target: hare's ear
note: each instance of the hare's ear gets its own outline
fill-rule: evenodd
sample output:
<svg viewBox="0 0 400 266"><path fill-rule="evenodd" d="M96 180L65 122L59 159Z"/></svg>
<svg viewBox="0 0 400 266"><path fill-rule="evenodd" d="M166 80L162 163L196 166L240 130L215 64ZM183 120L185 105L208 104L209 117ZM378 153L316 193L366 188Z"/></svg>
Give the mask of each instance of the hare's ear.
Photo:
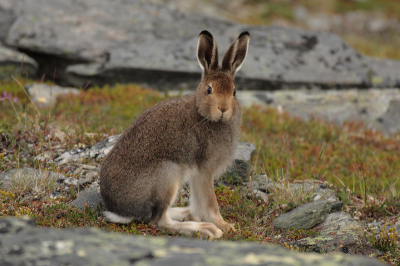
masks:
<svg viewBox="0 0 400 266"><path fill-rule="evenodd" d="M222 70L225 71L230 72L234 77L234 75L241 67L247 55L248 47L250 36L249 32L245 31L240 34L237 39L234 40L225 54L222 61Z"/></svg>
<svg viewBox="0 0 400 266"><path fill-rule="evenodd" d="M199 34L197 52L197 58L200 66L203 72L203 76L211 71L216 70L218 67L218 50L216 42L212 35L207 31L205 31L207 30L203 31Z"/></svg>

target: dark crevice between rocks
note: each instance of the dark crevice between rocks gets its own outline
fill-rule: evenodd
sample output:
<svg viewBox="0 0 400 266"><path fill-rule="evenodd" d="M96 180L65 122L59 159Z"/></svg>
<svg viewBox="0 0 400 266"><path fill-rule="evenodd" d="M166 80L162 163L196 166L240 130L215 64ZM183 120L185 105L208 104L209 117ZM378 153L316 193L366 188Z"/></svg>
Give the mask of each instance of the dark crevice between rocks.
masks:
<svg viewBox="0 0 400 266"><path fill-rule="evenodd" d="M84 76L73 73L67 73L68 79L64 81L70 86L83 87L90 81L90 85L102 86L105 84L113 85L117 83L135 83L143 86L161 90L169 90L192 89L197 88L201 78L200 72L179 72L159 70L152 70L135 68L129 69L121 69L123 68L104 71L92 76ZM291 89L313 89L317 88L325 90L332 89L341 89L356 88L365 89L371 86L365 83L361 84L349 84L343 85L333 84L311 83L293 82L273 81L261 79L251 78L235 77L235 83L238 90L254 90L271 91Z"/></svg>
<svg viewBox="0 0 400 266"><path fill-rule="evenodd" d="M45 74L45 80L53 81L59 85L64 86L69 86L71 85L66 76L66 68L70 65L86 63L90 63L86 60L80 59L67 58L60 56L32 51L24 49L19 49L19 51L31 57L39 64L39 68L37 76L33 77L27 77L33 79L38 78L42 78Z"/></svg>
<svg viewBox="0 0 400 266"><path fill-rule="evenodd" d="M129 83L135 83L143 86L161 90L194 89L198 86L201 76L201 72L185 72L134 68L128 69L126 68L106 70L98 69L96 74L86 76L67 71L67 67L75 65L92 63L80 58L68 58L60 56L32 51L24 49L19 49L19 51L28 55L38 62L39 66L39 70L37 75L27 77L33 79L37 78L41 79L45 74L45 80L53 81L57 84L63 86L73 86L79 88L84 88L94 86L114 85L118 83L124 84ZM333 89L339 89L358 88L363 89L368 88L372 85L365 82L361 84L333 84L319 83L289 82L251 78L245 78L239 76L235 78L236 87L240 90L256 90L271 91L291 89L314 89L316 88L324 90ZM99 67L103 66L99 63ZM90 82L90 86L86 85Z"/></svg>

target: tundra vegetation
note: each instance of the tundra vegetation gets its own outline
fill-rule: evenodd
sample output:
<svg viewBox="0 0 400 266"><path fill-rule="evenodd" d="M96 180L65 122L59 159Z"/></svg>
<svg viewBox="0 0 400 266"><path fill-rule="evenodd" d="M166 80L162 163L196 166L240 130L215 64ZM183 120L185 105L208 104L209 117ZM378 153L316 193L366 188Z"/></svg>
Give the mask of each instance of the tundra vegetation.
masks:
<svg viewBox="0 0 400 266"><path fill-rule="evenodd" d="M257 147L249 178L262 172L274 181L286 184L298 181L316 180L328 185L344 203L342 210L363 223L379 221L386 225L393 225L400 217L400 134L385 136L379 132L366 129L362 123L348 121L339 127L316 118L306 122L273 109L258 105L243 109L242 140L253 143ZM132 84L89 88L76 95L59 96L53 106L40 108L34 104L24 90L24 85L34 81L18 78L0 82L0 173L11 169L27 167L60 171L52 154L47 161L36 161L35 157L46 152L51 154L55 147L70 150L94 144L109 136L122 133L138 115L148 108L170 96L163 92L158 92ZM293 193L285 186L276 188L267 202L250 193L241 193L240 184L229 186L216 186L216 192L222 216L225 220L235 224L236 232L224 233L223 240L248 241L263 243L274 243L291 248L286 243L299 239L320 234L317 230L278 230L271 225L274 217L312 200L310 193L302 192ZM60 185L44 179L39 182L27 179L22 182L15 182L11 190L0 190L0 216L18 216L27 215L35 219L39 226L60 228L90 226L127 234L142 235L166 235L172 237L178 235L157 229L147 224L133 222L127 225L119 225L103 221L100 211L87 208L81 211L67 204L77 197L73 190L56 199L48 197L50 188ZM263 1L259 0L242 0L241 16L231 17L228 12L224 17L255 25L266 25L279 20L290 26L304 27L296 19L296 9L299 3L308 9L310 17L317 14L345 16L349 11L362 11L368 14L400 19L400 5L397 0L369 0L365 1L337 0L318 1L314 0ZM392 59L400 59L400 38L397 31L388 31L373 34L362 32L355 33L336 30L347 43L363 54ZM365 236L384 254L378 258L392 265L400 265L400 242L391 232L383 230L378 241L372 233L365 232ZM187 201L178 201L176 205L185 206ZM223 5L221 9L230 7Z"/></svg>
<svg viewBox="0 0 400 266"><path fill-rule="evenodd" d="M400 184L399 180L400 162L400 134L386 137L379 132L365 129L361 123L348 122L338 126L316 119L306 122L278 111L260 106L243 109L242 140L254 143L257 148L249 177L263 172L272 180L285 183L296 181L313 180L325 183L334 190L344 203L343 210L364 223L378 221L388 225L395 223L400 214ZM0 171L28 167L61 171L53 161L54 156L45 161L34 160L35 156L52 151L56 146L69 150L94 144L109 136L121 133L145 109L166 98L168 94L133 85L120 85L89 88L79 94L59 97L53 107L39 108L33 104L23 88L26 82L23 78L1 83L0 88L2 94L0 120ZM318 234L318 230L276 230L271 223L277 214L287 212L300 205L312 200L310 193L300 192L293 193L284 186L275 188L267 202L250 193L241 193L240 184L234 186L216 186L215 190L223 218L235 224L236 232L225 233L222 239L268 243L285 244L294 240ZM44 179L39 182L26 181L14 184L11 190L1 191L0 210L2 216L15 216L28 215L36 219L38 226L66 228L80 226L92 226L114 231L132 234L176 236L176 234L154 228L148 224L133 222L127 225L119 225L103 221L100 211L87 208L83 211L72 207L67 204L76 197L76 193L63 193L61 198L53 199L46 195L51 188L59 184ZM394 265L400 261L399 241L388 235L382 236L378 242L372 234L366 232L366 236L384 253L380 258ZM185 206L187 201L177 201L178 206Z"/></svg>

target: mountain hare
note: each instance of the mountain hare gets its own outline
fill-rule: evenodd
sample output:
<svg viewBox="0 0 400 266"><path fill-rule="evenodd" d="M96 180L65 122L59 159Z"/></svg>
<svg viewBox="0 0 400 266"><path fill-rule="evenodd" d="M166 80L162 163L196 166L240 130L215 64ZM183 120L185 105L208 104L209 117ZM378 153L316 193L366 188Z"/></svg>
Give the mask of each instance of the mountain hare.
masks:
<svg viewBox="0 0 400 266"><path fill-rule="evenodd" d="M134 220L149 222L156 227L169 229L184 234L191 235L198 232L202 237L220 238L223 234L222 230L234 229L232 225L224 221L220 214L213 184L214 178L218 178L233 161L240 131L241 119L241 108L235 97L236 92L233 80L235 74L241 67L247 55L249 36L249 32L243 32L233 42L222 59L222 68L218 64L218 53L216 41L208 31L202 31L198 37L197 58L202 70L202 78L196 92L192 95L180 98L172 98L159 103L143 112L122 135L103 162L100 173L101 195L108 209L103 213L107 220L116 223L128 223ZM172 207L180 187L184 182L190 182L190 207ZM190 217L193 221L187 221Z"/></svg>

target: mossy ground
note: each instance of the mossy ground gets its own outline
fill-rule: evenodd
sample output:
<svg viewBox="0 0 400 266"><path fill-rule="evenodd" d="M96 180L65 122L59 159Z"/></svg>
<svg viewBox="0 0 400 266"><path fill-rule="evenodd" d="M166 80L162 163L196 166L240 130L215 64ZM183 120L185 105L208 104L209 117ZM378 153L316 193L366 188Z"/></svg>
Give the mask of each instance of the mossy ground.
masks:
<svg viewBox="0 0 400 266"><path fill-rule="evenodd" d="M388 138L377 132L367 130L359 123L346 123L340 127L315 119L308 122L259 106L254 106L243 110L242 140L254 143L257 148L251 174L263 172L274 180L316 179L331 184L337 191L338 195L345 203L345 209L364 222L382 219L390 224L400 216L400 152L400 134ZM17 103L7 100L0 101L0 171L6 171L12 168L25 167L48 168L57 169L50 158L50 166L33 160L35 156L61 146L67 150L96 143L108 136L121 133L143 110L168 97L162 93L142 88L136 85L118 85L114 87L92 88L85 91L76 96L70 95L58 98L55 107L36 110L20 86L13 81L0 83L0 92L12 93L12 99L18 97ZM281 231L273 228L271 222L277 213L288 211L309 198L294 202L287 200L276 200L272 198L268 203L253 195L240 193L238 188L217 187L216 191L222 215L228 221L235 224L237 232L227 232L222 239L244 241L269 242L281 244L319 233L314 230L295 230ZM170 232L161 231L146 224L137 223L121 226L104 222L98 212L88 209L81 211L66 205L74 198L69 195L57 200L27 200L24 195L1 191L0 202L1 215L9 216L29 215L37 220L38 225L56 227L93 226L124 233L153 235L177 235ZM394 263L399 261L398 246L385 252L385 260Z"/></svg>

